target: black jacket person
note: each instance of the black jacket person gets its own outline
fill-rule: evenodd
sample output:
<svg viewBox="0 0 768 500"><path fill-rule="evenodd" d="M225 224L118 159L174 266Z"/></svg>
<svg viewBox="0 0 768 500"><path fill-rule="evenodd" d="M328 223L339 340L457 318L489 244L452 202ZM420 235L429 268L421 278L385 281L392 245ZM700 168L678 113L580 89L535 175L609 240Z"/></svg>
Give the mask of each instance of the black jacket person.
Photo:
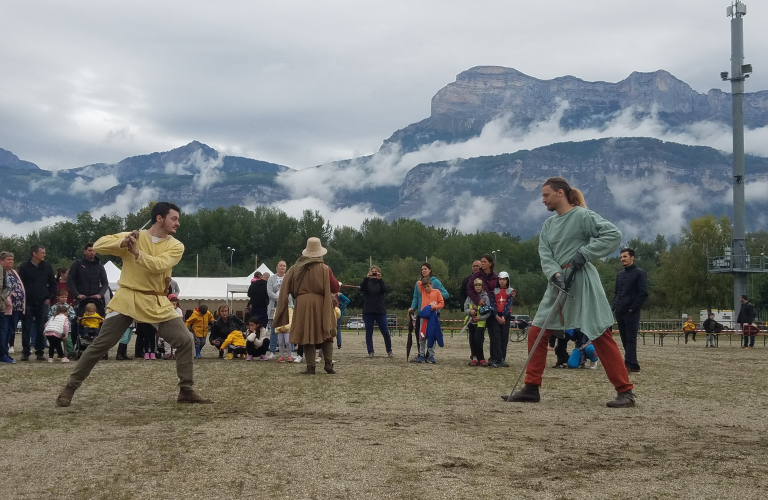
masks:
<svg viewBox="0 0 768 500"><path fill-rule="evenodd" d="M632 372L636 372L641 369L637 358L637 338L639 329L640 311L648 295L647 278L645 271L634 264L634 249L622 249L621 254L621 262L624 267L616 276L615 293L612 308L614 312L625 353L624 359L627 369Z"/></svg>

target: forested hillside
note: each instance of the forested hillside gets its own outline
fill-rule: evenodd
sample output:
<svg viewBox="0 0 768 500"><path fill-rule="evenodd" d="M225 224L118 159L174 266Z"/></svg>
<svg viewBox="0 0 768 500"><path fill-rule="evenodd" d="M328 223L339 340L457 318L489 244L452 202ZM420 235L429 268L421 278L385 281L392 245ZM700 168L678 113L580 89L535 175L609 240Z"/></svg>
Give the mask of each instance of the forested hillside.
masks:
<svg viewBox="0 0 768 500"><path fill-rule="evenodd" d="M484 254L496 254L496 270L510 271L512 286L519 290L518 306L526 311L536 305L547 285L539 265L537 236L524 240L506 233L480 232L465 234L460 231L428 226L412 219L368 219L359 227L332 227L318 212L306 211L299 220L276 209L261 207L252 210L233 206L229 208L201 209L192 214L183 214L177 236L186 246L185 256L173 272L177 276L244 276L253 272L257 260L273 269L278 260L287 260L289 267L300 254L309 236L318 236L328 248L326 260L343 283L357 285L365 275L370 263L381 266L384 279L393 287L387 302L395 310L409 307L414 283L419 274L420 263L427 259L452 296L448 301L448 308L458 309L457 291L461 281L470 271L472 261ZM727 275L711 275L706 272L706 255L720 255L732 238L729 219L708 215L692 221L682 232L680 240L669 244L662 235L648 242L635 239L624 243L637 251L637 264L649 273L650 294L646 309L647 314L694 313L703 308L732 308L732 278ZM40 244L46 247L49 261L54 267L67 266L82 253L83 243L95 241L99 236L141 227L150 219L148 207L126 217L106 216L97 219L83 211L74 222L60 222L23 237L0 237L0 249L15 252L17 265L28 258L30 244ZM616 255L596 263L607 294L612 299L615 274L621 267ZM757 306L768 307L768 277L758 276L750 279L748 290ZM768 244L768 231L748 234L748 247L753 255L764 253ZM355 290L346 289L355 306L360 302ZM119 258L101 257L120 266Z"/></svg>

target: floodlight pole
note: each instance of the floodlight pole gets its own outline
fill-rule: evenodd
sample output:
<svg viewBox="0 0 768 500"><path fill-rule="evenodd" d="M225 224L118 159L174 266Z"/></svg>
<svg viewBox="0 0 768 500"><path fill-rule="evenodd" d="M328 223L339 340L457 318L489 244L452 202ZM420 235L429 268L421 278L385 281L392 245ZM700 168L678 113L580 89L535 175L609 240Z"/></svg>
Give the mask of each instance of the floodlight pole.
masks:
<svg viewBox="0 0 768 500"><path fill-rule="evenodd" d="M748 76L744 71L743 21L743 17L746 13L746 5L737 0L728 11L731 18L731 79L733 134L733 231L732 254L734 270L734 314L740 309L740 296L747 293L747 281L748 273L743 271L747 265L746 259L747 253L745 235L745 186L744 141L744 111L743 107L745 86L745 80Z"/></svg>
<svg viewBox="0 0 768 500"><path fill-rule="evenodd" d="M235 251L235 248L229 247L226 249L230 251L230 275L232 278L233 274L233 255Z"/></svg>

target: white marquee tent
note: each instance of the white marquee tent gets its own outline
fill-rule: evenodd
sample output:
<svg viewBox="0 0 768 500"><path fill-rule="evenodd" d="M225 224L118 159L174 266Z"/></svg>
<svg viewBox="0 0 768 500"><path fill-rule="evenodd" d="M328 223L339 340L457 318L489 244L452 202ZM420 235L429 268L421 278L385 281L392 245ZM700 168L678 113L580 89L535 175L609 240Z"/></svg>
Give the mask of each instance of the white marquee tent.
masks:
<svg viewBox="0 0 768 500"><path fill-rule="evenodd" d="M235 298L235 294L246 294L255 272L248 276L244 277L210 278L206 277L176 277L172 278L178 283L180 291L179 296L182 309L192 308L202 302L209 302L209 307L214 308L221 302L227 302L233 310L244 308L248 297ZM121 271L113 262L107 262L104 266L107 272L108 280L113 291L117 289ZM271 270L263 263L257 270L262 273L266 272L272 274Z"/></svg>

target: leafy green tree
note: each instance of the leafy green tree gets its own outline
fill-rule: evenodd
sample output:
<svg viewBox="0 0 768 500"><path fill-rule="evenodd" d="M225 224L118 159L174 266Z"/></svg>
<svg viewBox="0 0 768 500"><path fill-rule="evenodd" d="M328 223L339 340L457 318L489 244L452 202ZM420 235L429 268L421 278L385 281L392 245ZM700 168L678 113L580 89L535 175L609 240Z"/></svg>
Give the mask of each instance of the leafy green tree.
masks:
<svg viewBox="0 0 768 500"><path fill-rule="evenodd" d="M728 309L732 298L733 276L726 274L712 274L708 272L707 256L723 255L725 247L730 245L733 237L729 219L724 216L718 219L710 214L691 221L689 227L684 227L680 241L672 245L669 250L660 254L660 273L662 277L658 285L662 288L670 306L678 312L694 313L693 308L702 307L707 309L716 308Z"/></svg>

